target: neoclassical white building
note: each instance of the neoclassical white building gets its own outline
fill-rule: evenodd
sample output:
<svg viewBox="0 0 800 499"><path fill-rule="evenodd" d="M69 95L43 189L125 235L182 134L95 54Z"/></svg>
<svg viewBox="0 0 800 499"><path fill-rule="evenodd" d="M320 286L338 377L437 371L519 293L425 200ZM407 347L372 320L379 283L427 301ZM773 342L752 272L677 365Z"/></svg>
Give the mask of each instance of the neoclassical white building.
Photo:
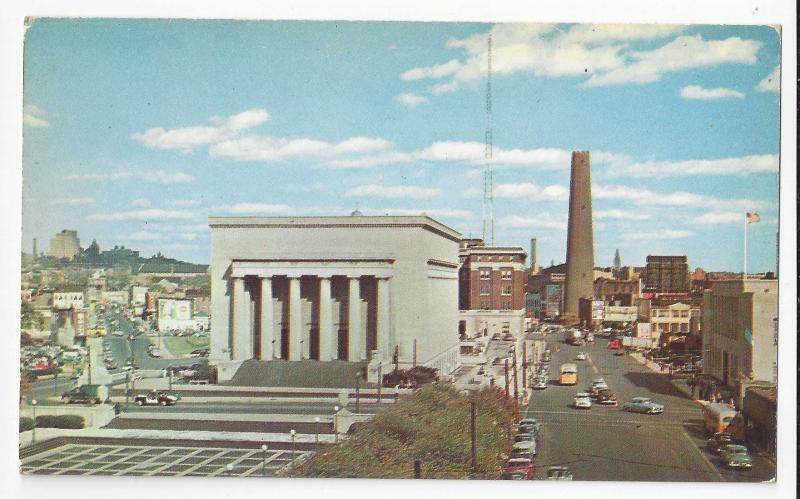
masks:
<svg viewBox="0 0 800 499"><path fill-rule="evenodd" d="M212 288L211 359L219 365L222 380L230 376L245 359L302 361L306 360L359 362L368 364L368 379L377 379L378 364L388 373L395 352L403 369L418 364L438 368L443 375L453 371L459 365L458 338L458 259L459 233L426 216L364 216L357 214L349 216L321 217L209 217L212 234Z"/></svg>

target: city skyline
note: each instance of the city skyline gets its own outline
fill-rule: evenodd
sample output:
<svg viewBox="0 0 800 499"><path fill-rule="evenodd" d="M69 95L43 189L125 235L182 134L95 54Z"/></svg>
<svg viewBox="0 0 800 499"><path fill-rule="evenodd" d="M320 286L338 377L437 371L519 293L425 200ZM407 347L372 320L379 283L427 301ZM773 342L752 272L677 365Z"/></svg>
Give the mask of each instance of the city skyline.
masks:
<svg viewBox="0 0 800 499"><path fill-rule="evenodd" d="M346 23L211 21L63 20L39 19L32 22L26 37L23 214L23 249L28 250L35 236L41 245L62 228L76 229L86 242L96 238L102 249L122 244L148 255L158 252L184 260L207 264L211 253L207 215L345 215L357 206L366 215L425 213L470 237L480 236L485 84L485 41L491 28L495 43L494 112L496 244L527 247L530 237L538 238L540 263L565 261L569 156L574 149L591 150L597 266L611 266L615 249L620 248L623 264L643 265L646 254L686 254L693 269L742 271L744 212L759 211L762 221L749 227L748 272L775 271L778 197L778 34L768 27L629 25L491 25L471 23Z"/></svg>

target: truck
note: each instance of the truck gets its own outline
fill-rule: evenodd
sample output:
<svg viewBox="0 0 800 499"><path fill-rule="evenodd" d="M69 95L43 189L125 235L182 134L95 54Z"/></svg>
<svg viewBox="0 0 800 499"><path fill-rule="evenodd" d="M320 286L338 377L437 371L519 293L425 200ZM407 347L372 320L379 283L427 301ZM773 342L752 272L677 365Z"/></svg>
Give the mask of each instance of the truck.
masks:
<svg viewBox="0 0 800 499"><path fill-rule="evenodd" d="M583 334L580 330L576 329L567 329L564 333L564 339L565 343L573 345L582 345L584 342L583 338Z"/></svg>
<svg viewBox="0 0 800 499"><path fill-rule="evenodd" d="M655 347L656 341L650 338L630 337L622 337L622 346L627 348L640 349L649 349Z"/></svg>

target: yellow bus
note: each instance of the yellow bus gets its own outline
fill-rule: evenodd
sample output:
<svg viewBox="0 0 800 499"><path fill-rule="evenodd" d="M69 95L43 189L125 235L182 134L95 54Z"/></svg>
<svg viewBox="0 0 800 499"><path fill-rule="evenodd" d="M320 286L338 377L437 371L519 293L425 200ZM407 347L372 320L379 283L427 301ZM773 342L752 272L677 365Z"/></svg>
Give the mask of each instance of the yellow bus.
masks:
<svg viewBox="0 0 800 499"><path fill-rule="evenodd" d="M561 365L560 370L560 374L559 383L562 385L577 385L577 365L573 363L566 363Z"/></svg>
<svg viewBox="0 0 800 499"><path fill-rule="evenodd" d="M727 432L734 436L734 438L744 439L744 428L743 419L737 410L726 404L718 403L710 403L703 406L704 424L707 431L712 434L719 432Z"/></svg>

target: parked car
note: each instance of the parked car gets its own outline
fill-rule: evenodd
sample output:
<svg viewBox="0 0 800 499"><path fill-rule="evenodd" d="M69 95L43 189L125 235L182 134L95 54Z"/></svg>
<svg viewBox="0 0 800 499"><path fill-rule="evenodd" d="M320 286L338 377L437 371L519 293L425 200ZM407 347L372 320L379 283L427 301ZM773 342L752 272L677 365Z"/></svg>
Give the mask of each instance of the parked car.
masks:
<svg viewBox="0 0 800 499"><path fill-rule="evenodd" d="M526 455L535 456L537 451L537 447L535 439L531 440L524 440L514 443L512 450L512 456L516 453Z"/></svg>
<svg viewBox="0 0 800 499"><path fill-rule="evenodd" d="M547 480L567 480L571 481L574 480L574 474L568 467L564 466L549 466L547 473Z"/></svg>
<svg viewBox="0 0 800 499"><path fill-rule="evenodd" d="M505 480L532 480L535 473L535 467L531 458L517 457L508 460L503 470L501 478Z"/></svg>
<svg viewBox="0 0 800 499"><path fill-rule="evenodd" d="M547 388L547 379L543 377L537 377L532 385L532 389L537 390L542 390Z"/></svg>
<svg viewBox="0 0 800 499"><path fill-rule="evenodd" d="M117 363L112 360L110 360L105 363L107 371L108 370L113 370L118 368L118 367Z"/></svg>
<svg viewBox="0 0 800 499"><path fill-rule="evenodd" d="M176 396L167 394L163 392L152 391L145 395L138 395L134 398L134 402L139 406L148 405L161 405L159 406L175 405L178 400Z"/></svg>
<svg viewBox="0 0 800 499"><path fill-rule="evenodd" d="M575 360L586 360L587 356L588 355L584 352L578 352L576 355Z"/></svg>
<svg viewBox="0 0 800 499"><path fill-rule="evenodd" d="M587 343L594 343L595 340L594 335L595 334L590 333L588 335L587 333L586 339Z"/></svg>
<svg viewBox="0 0 800 499"><path fill-rule="evenodd" d="M156 348L153 349L149 351L150 356L157 358L160 358L161 356L160 350Z"/></svg>
<svg viewBox="0 0 800 499"><path fill-rule="evenodd" d="M114 336L121 337L125 335L125 333L124 332L120 330L117 330L112 333L113 335Z"/></svg>
<svg viewBox="0 0 800 499"><path fill-rule="evenodd" d="M618 401L616 395L612 391L608 389L603 389L598 392L596 398L596 403L603 405L618 406Z"/></svg>
<svg viewBox="0 0 800 499"><path fill-rule="evenodd" d="M589 394L584 392L580 392L575 395L574 400L574 407L577 409L590 409L592 406L592 402Z"/></svg>
<svg viewBox="0 0 800 499"><path fill-rule="evenodd" d="M518 424L518 429L527 428L531 430L526 432L533 433L538 434L541 429L541 425L536 419L532 418L522 418Z"/></svg>
<svg viewBox="0 0 800 499"><path fill-rule="evenodd" d="M98 396L97 385L81 385L63 393L61 397L62 402L69 404L75 403L98 404L102 402Z"/></svg>
<svg viewBox="0 0 800 499"><path fill-rule="evenodd" d="M714 454L719 454L720 450L725 446L733 442L733 434L726 432L716 432L712 437L707 440L707 447L710 452Z"/></svg>
<svg viewBox="0 0 800 499"><path fill-rule="evenodd" d="M752 466L752 459L746 446L737 444L727 444L720 450L719 455L722 462L727 468L749 470Z"/></svg>
<svg viewBox="0 0 800 499"><path fill-rule="evenodd" d="M623 410L646 414L661 414L664 410L664 406L654 402L649 397L635 397L623 405Z"/></svg>
<svg viewBox="0 0 800 499"><path fill-rule="evenodd" d="M536 439L536 435L532 433L518 433L514 438L514 442L517 443L515 442L531 441Z"/></svg>

